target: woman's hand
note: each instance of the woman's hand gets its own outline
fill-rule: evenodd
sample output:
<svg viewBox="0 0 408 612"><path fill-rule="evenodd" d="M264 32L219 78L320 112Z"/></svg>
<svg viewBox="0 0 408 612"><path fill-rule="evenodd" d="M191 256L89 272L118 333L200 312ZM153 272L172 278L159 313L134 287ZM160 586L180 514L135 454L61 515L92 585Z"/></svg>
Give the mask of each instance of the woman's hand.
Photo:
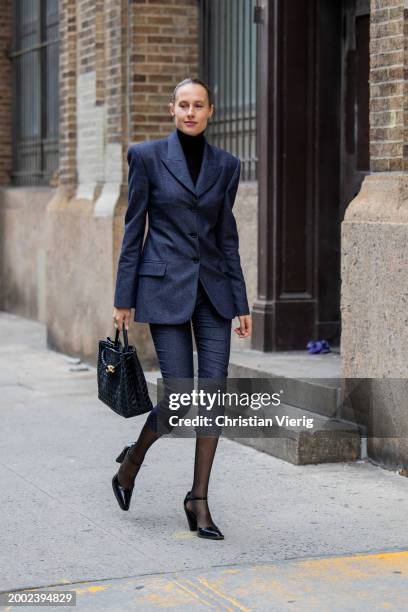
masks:
<svg viewBox="0 0 408 612"><path fill-rule="evenodd" d="M118 308L114 307L113 313L113 317L115 326L117 328L121 331L123 330L123 323L125 323L125 329L128 330L130 321L131 312L131 308Z"/></svg>
<svg viewBox="0 0 408 612"><path fill-rule="evenodd" d="M241 338L243 338L250 337L252 332L252 320L251 315L247 314L249 315L241 315L239 316L240 326L235 328L234 329L235 333Z"/></svg>

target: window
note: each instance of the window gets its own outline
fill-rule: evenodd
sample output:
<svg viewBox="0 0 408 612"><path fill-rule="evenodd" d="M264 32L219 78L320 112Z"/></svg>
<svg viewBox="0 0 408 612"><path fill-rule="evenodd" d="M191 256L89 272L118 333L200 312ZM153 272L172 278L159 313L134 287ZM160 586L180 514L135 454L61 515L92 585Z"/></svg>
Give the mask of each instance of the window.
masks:
<svg viewBox="0 0 408 612"><path fill-rule="evenodd" d="M13 87L13 107L12 132L13 154L12 183L18 185L31 185L48 184L58 165L58 129L59 125L58 110L58 0L14 0L13 5L13 37L11 54Z"/></svg>
<svg viewBox="0 0 408 612"><path fill-rule="evenodd" d="M200 0L200 78L208 83L214 94L215 111L206 131L210 142L239 156L242 162L241 175L242 180L256 180L256 51L257 27L253 20L255 0Z"/></svg>

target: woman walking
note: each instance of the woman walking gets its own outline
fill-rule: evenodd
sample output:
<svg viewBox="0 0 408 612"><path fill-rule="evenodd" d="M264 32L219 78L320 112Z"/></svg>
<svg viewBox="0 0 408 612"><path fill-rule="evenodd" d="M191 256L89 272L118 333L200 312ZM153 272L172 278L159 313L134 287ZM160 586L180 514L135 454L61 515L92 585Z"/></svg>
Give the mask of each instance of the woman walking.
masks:
<svg viewBox="0 0 408 612"><path fill-rule="evenodd" d="M129 203L125 218L125 231L118 265L113 316L116 326L129 328L131 308L135 308L135 321L148 323L164 382L194 380L192 327L197 350L199 379L225 380L228 376L231 336L231 319L239 316L239 326L233 330L241 338L250 337L252 325L238 248L239 244L235 219L232 212L240 176L240 160L228 152L209 144L203 134L214 111L211 90L199 79L187 78L176 85L170 104L170 114L174 118L175 130L166 138L130 145L128 152L129 174ZM210 475L220 431L196 427L196 443L193 484L184 501L184 507L190 528L200 537L221 540L224 536L212 520L207 499ZM168 419L175 413L169 409L167 395L150 412L137 441L124 448L117 460L122 463L112 482L115 495L122 510L128 510L136 477L148 449L164 433L170 433L173 428ZM148 230L142 250L146 213L148 213Z"/></svg>

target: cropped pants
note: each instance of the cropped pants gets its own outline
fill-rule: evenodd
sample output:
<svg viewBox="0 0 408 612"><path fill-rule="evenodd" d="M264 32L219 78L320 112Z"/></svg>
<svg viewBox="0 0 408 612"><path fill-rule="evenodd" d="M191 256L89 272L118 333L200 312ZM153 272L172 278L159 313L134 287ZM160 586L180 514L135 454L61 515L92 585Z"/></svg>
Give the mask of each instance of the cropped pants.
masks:
<svg viewBox="0 0 408 612"><path fill-rule="evenodd" d="M148 415L147 422L150 428L161 433L171 433L178 422L178 418L194 416L207 417L206 424L201 420L194 428L196 435L219 436L222 430L216 423L216 416L224 414L224 404L212 400L211 405L205 401L196 402L197 414L191 404L179 405L176 409L170 399L175 396L170 394L190 393L194 387L193 342L192 335L193 330L196 345L198 366L198 389L207 394L216 394L225 389L230 354L231 338L231 320L221 316L213 306L200 280L199 279L194 311L190 320L181 324L164 324L150 323L150 331L159 362L163 381L163 397Z"/></svg>

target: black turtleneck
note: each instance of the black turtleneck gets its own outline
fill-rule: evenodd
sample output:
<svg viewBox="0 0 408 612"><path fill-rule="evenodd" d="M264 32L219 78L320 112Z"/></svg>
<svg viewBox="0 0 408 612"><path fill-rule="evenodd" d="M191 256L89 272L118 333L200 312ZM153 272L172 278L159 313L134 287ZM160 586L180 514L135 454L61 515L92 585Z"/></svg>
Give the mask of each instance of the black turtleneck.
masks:
<svg viewBox="0 0 408 612"><path fill-rule="evenodd" d="M204 131L196 135L190 135L183 132L177 128L177 132L186 160L193 183L196 184L197 179L200 171L203 155L205 143Z"/></svg>

